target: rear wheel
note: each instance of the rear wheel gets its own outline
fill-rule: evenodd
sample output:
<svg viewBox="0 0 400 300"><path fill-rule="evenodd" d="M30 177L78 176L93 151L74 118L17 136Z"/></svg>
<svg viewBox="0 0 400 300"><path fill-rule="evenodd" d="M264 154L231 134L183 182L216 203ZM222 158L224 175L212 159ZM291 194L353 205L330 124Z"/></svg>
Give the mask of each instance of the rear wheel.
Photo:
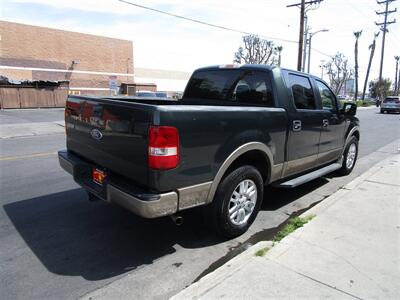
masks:
<svg viewBox="0 0 400 300"><path fill-rule="evenodd" d="M246 232L255 219L260 208L263 197L263 181L261 175L257 169L252 166L245 165L238 168L224 178L218 187L213 201L211 205L205 208L206 223L218 234L228 238L232 238L240 235Z"/></svg>
<svg viewBox="0 0 400 300"><path fill-rule="evenodd" d="M358 139L354 136L352 136L345 149L343 156L343 160L341 169L337 170L340 175L346 175L350 174L354 167L358 156Z"/></svg>
<svg viewBox="0 0 400 300"><path fill-rule="evenodd" d="M385 113L385 111L381 109L380 112L381 113Z"/></svg>

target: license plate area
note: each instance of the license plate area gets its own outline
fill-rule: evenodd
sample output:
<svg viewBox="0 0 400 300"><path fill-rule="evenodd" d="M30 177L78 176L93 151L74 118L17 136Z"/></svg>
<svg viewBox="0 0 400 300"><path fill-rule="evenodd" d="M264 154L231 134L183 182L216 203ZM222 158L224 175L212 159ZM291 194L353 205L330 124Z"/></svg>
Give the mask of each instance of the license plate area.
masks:
<svg viewBox="0 0 400 300"><path fill-rule="evenodd" d="M92 170L92 178L93 182L101 186L103 186L104 183L107 177L107 173L104 171L100 169L94 167Z"/></svg>

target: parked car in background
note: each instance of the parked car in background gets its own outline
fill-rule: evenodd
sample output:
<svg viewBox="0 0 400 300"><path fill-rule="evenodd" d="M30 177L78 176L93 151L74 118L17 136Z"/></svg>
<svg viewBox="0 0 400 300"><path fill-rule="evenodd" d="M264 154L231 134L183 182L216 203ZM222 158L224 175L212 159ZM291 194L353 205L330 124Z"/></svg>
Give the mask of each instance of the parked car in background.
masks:
<svg viewBox="0 0 400 300"><path fill-rule="evenodd" d="M381 103L381 107L380 112L382 113L391 112L395 112L399 113L400 111L400 96L389 96Z"/></svg>
<svg viewBox="0 0 400 300"><path fill-rule="evenodd" d="M136 94L137 97L148 98L157 98L157 96L155 92L149 91L140 91L136 92Z"/></svg>
<svg viewBox="0 0 400 300"><path fill-rule="evenodd" d="M169 98L167 93L165 92L157 92L155 93L157 98L162 98L167 99Z"/></svg>

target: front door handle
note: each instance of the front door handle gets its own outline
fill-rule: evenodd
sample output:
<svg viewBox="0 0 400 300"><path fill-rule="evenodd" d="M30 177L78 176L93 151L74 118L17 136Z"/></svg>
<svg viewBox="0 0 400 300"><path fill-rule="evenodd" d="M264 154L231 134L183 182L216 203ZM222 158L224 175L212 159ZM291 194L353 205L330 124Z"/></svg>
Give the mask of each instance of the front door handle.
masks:
<svg viewBox="0 0 400 300"><path fill-rule="evenodd" d="M293 123L293 131L298 132L296 131L301 131L302 127L302 124L300 120L294 120Z"/></svg>
<svg viewBox="0 0 400 300"><path fill-rule="evenodd" d="M323 119L323 127L328 127L329 124L329 120L327 119Z"/></svg>

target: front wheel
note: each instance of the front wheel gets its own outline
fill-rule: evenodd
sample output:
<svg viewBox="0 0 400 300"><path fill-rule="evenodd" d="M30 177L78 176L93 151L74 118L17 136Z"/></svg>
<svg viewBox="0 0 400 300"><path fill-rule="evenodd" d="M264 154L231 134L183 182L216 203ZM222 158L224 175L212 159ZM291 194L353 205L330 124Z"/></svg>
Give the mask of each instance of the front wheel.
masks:
<svg viewBox="0 0 400 300"><path fill-rule="evenodd" d="M238 168L224 178L219 185L212 203L209 207L205 207L206 221L217 234L229 238L236 237L246 232L255 219L260 208L263 197L263 182L261 174L255 167L246 165Z"/></svg>
<svg viewBox="0 0 400 300"><path fill-rule="evenodd" d="M341 175L347 175L351 173L355 165L357 159L358 153L358 139L354 136L352 136L346 147L343 155L343 159L342 166L337 172Z"/></svg>

